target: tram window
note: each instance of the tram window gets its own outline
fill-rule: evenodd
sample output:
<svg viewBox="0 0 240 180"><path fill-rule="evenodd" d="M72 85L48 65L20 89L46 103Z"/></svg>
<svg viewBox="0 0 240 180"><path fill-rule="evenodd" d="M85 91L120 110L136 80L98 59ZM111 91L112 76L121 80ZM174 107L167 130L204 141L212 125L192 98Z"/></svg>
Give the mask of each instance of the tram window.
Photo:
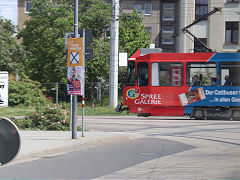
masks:
<svg viewBox="0 0 240 180"><path fill-rule="evenodd" d="M227 62L225 63L220 63L220 69L221 85L224 86L240 86L240 78L239 80L240 74L240 63L238 62Z"/></svg>
<svg viewBox="0 0 240 180"><path fill-rule="evenodd" d="M135 63L134 61L130 61L128 62L127 77L126 82L126 86L134 86L135 84Z"/></svg>
<svg viewBox="0 0 240 180"><path fill-rule="evenodd" d="M182 68L183 64L181 63L174 63L166 62L162 62L160 63L152 63L152 76L151 74L152 79L151 80L152 86L182 86L182 74L183 76Z"/></svg>
<svg viewBox="0 0 240 180"><path fill-rule="evenodd" d="M141 62L137 64L137 84L140 86L147 86L148 84L148 63L144 62Z"/></svg>
<svg viewBox="0 0 240 180"><path fill-rule="evenodd" d="M187 85L190 86L215 86L216 84L216 64L214 63L188 63L187 66ZM197 84L196 82L197 80Z"/></svg>

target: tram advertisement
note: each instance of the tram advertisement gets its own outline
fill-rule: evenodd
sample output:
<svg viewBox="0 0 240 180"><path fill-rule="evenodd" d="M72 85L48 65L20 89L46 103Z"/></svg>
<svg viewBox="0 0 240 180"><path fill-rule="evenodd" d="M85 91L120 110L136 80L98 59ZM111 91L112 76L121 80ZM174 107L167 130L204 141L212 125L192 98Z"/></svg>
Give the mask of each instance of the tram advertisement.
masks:
<svg viewBox="0 0 240 180"><path fill-rule="evenodd" d="M126 93L126 100L127 100L133 105L150 105L165 106L169 105L174 106L213 106L218 105L225 106L236 105L234 106L240 105L240 89L232 87L229 89L222 87L222 89L217 89L219 90L214 89L214 87L199 87L201 88L194 89L184 93L176 94L177 91L173 90L163 91L156 93L148 93L142 92L141 93L140 88L132 88L127 90Z"/></svg>
<svg viewBox="0 0 240 180"><path fill-rule="evenodd" d="M194 102L200 101L201 100L206 99L206 97L204 91L202 87L199 88L194 90L193 90L189 92L180 94L179 97L180 100L183 107L184 106L190 104Z"/></svg>
<svg viewBox="0 0 240 180"><path fill-rule="evenodd" d="M153 104L158 105L162 104L162 99L161 94L149 94L141 93L140 95L140 89L138 88L131 88L126 91L126 97L130 99L134 100L134 104L146 104L144 105L149 104Z"/></svg>
<svg viewBox="0 0 240 180"><path fill-rule="evenodd" d="M197 106L230 106L234 105L235 106L239 106L240 104L240 89L237 87L223 87L220 89L216 89L213 87L201 87L196 89L185 93L179 94L179 98L181 102L182 106L191 105L189 104L195 103L192 105Z"/></svg>

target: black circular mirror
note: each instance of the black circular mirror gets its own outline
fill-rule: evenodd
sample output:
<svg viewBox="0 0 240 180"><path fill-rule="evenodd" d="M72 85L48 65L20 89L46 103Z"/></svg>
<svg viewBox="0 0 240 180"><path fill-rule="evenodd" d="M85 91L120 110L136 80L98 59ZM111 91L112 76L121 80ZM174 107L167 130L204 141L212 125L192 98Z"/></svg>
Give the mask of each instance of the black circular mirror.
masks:
<svg viewBox="0 0 240 180"><path fill-rule="evenodd" d="M6 118L2 117L0 117L0 165L4 165L8 163L16 157L19 152L20 148L20 136L19 131L16 125L10 120Z"/></svg>

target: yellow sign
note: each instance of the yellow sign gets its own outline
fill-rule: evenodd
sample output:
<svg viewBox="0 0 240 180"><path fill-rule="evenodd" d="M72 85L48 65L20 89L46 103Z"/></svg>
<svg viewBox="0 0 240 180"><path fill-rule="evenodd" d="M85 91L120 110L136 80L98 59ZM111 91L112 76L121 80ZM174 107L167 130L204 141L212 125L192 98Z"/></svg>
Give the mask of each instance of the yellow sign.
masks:
<svg viewBox="0 0 240 180"><path fill-rule="evenodd" d="M77 66L83 66L83 38L69 38L68 41L68 56L67 65L68 67Z"/></svg>

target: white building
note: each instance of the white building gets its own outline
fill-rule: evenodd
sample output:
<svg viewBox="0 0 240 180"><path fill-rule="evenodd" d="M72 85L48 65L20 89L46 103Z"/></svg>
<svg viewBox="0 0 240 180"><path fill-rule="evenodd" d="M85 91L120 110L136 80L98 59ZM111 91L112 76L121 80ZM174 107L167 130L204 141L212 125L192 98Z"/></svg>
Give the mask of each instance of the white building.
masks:
<svg viewBox="0 0 240 180"><path fill-rule="evenodd" d="M214 8L218 8L221 10L215 13L210 16L205 20L198 23L192 26L189 30L193 34L201 40L211 49L215 52L235 52L240 50L240 4L239 0L195 0L195 3L191 0L181 0L180 19L180 28L179 30L180 34L178 44L178 52L192 52L199 47L193 37L180 30L187 25L194 21L199 15L204 14L211 12Z"/></svg>

